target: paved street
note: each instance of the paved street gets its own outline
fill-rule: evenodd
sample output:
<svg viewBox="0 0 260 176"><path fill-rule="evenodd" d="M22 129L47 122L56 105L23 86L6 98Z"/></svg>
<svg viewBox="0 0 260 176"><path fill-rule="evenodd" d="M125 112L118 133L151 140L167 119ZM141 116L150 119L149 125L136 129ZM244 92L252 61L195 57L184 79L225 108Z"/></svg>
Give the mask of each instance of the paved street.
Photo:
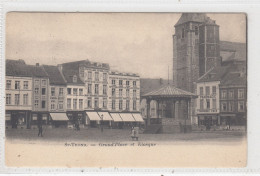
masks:
<svg viewBox="0 0 260 176"><path fill-rule="evenodd" d="M15 141L18 140L19 142L24 141L25 144L29 141L34 142L53 142L53 143L70 141L71 142L75 141L88 142L109 142L107 141L116 142L122 142L131 141L131 134L130 129L104 129L103 134L100 129L94 128L86 129L88 128L82 128L79 132L71 129L59 128L54 129L44 129L43 137L37 137L38 131L37 129L10 129L6 130L6 134L7 140ZM245 131L212 131L208 132L204 131L195 132L186 134L181 133L175 134L139 134L139 141L144 141L148 142L149 141L173 142L190 141L199 142L203 141L210 142L210 141L215 142L222 141L227 142L234 142L239 141L245 137Z"/></svg>

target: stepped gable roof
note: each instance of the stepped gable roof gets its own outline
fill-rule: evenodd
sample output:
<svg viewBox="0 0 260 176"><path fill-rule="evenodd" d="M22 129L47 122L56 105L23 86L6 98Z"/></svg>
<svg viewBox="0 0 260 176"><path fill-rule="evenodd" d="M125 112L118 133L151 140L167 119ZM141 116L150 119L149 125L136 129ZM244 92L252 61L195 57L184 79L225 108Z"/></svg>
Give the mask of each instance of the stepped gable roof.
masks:
<svg viewBox="0 0 260 176"><path fill-rule="evenodd" d="M158 89L152 91L143 95L143 97L186 97L193 98L197 97L197 95L187 91L185 91L181 89L177 88L172 85L168 85L170 84L166 85Z"/></svg>
<svg viewBox="0 0 260 176"><path fill-rule="evenodd" d="M233 86L231 85L238 86L246 86L247 84L247 78L245 74L237 73L231 73L233 72L229 73L222 79L221 84L221 85L228 86Z"/></svg>
<svg viewBox="0 0 260 176"><path fill-rule="evenodd" d="M140 81L140 94L141 96L152 91L160 88L168 84L168 81L163 79L153 79L145 78L141 78Z"/></svg>
<svg viewBox="0 0 260 176"><path fill-rule="evenodd" d="M199 78L197 82L199 83L202 82L206 82L221 81L222 79L227 73L230 69L230 66L220 66L213 68L209 70L209 71Z"/></svg>
<svg viewBox="0 0 260 176"><path fill-rule="evenodd" d="M45 70L49 77L50 84L53 85L66 85L66 82L62 74L59 70L57 66L45 65L43 65L44 70Z"/></svg>
<svg viewBox="0 0 260 176"><path fill-rule="evenodd" d="M30 69L28 69L28 65L26 65L26 63L22 60L11 60L7 59L6 62L6 76L11 76L28 77L32 77L32 74Z"/></svg>
<svg viewBox="0 0 260 176"><path fill-rule="evenodd" d="M245 61L247 60L247 54L246 43L233 42L225 41L220 41L220 54L222 58L222 61L228 61L232 60Z"/></svg>
<svg viewBox="0 0 260 176"><path fill-rule="evenodd" d="M177 26L183 24L187 22L195 22L202 23L211 24L215 24L215 21L211 19L204 13L182 13L181 17L180 18L176 24L174 25Z"/></svg>

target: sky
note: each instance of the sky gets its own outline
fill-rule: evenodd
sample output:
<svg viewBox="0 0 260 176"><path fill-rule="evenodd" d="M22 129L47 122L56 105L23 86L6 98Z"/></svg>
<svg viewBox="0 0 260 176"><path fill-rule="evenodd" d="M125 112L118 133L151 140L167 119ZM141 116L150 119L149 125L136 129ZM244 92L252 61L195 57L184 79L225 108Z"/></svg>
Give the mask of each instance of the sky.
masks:
<svg viewBox="0 0 260 176"><path fill-rule="evenodd" d="M111 70L116 70L122 72L138 73L141 78L161 78L168 79L168 75L172 79L173 42L172 37L174 33L174 27L181 15L180 13L27 13L9 12L6 18L6 59L23 59L28 64L40 63L41 64L56 65L61 63L87 59L91 61L109 63ZM246 15L241 13L239 14L206 14L220 26L220 40L246 43Z"/></svg>

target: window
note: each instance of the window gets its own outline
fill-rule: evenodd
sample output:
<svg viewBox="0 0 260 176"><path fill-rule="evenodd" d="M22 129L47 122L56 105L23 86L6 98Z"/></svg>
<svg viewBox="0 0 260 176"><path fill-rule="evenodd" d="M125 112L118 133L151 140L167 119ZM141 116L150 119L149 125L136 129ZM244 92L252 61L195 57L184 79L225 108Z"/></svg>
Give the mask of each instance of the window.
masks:
<svg viewBox="0 0 260 176"><path fill-rule="evenodd" d="M122 110L122 104L123 104L122 100L119 100L119 110Z"/></svg>
<svg viewBox="0 0 260 176"><path fill-rule="evenodd" d="M55 96L55 87L51 87L51 96Z"/></svg>
<svg viewBox="0 0 260 176"><path fill-rule="evenodd" d="M70 95L71 95L71 88L67 88L67 94Z"/></svg>
<svg viewBox="0 0 260 176"><path fill-rule="evenodd" d="M107 85L103 85L103 95L106 95L107 93Z"/></svg>
<svg viewBox="0 0 260 176"><path fill-rule="evenodd" d="M129 81L126 81L126 85L129 86Z"/></svg>
<svg viewBox="0 0 260 176"><path fill-rule="evenodd" d="M94 104L95 108L99 108L99 103L98 99L95 99Z"/></svg>
<svg viewBox="0 0 260 176"><path fill-rule="evenodd" d="M244 97L244 89L239 89L238 92L238 97L239 99L243 99Z"/></svg>
<svg viewBox="0 0 260 176"><path fill-rule="evenodd" d="M11 89L11 80L6 80L6 89Z"/></svg>
<svg viewBox="0 0 260 176"><path fill-rule="evenodd" d="M216 109L216 99L213 99L213 103L212 101L213 105L213 109Z"/></svg>
<svg viewBox="0 0 260 176"><path fill-rule="evenodd" d="M39 106L39 100L35 100L34 106L36 107L34 108L38 108Z"/></svg>
<svg viewBox="0 0 260 176"><path fill-rule="evenodd" d="M39 94L39 88L35 88L35 94Z"/></svg>
<svg viewBox="0 0 260 176"><path fill-rule="evenodd" d="M59 88L59 96L63 96L64 89L63 88Z"/></svg>
<svg viewBox="0 0 260 176"><path fill-rule="evenodd" d="M88 73L88 80L92 80L92 72L90 70Z"/></svg>
<svg viewBox="0 0 260 176"><path fill-rule="evenodd" d="M39 80L35 80L34 83L35 81L35 85L39 85Z"/></svg>
<svg viewBox="0 0 260 176"><path fill-rule="evenodd" d="M129 110L129 106L130 102L129 100L126 100L126 110Z"/></svg>
<svg viewBox="0 0 260 176"><path fill-rule="evenodd" d="M204 108L204 99L200 99L200 110L203 110Z"/></svg>
<svg viewBox="0 0 260 176"><path fill-rule="evenodd" d="M84 68L82 67L80 67L79 72L81 78L84 78Z"/></svg>
<svg viewBox="0 0 260 176"><path fill-rule="evenodd" d="M226 99L227 98L227 94L226 90L222 90L221 95L221 96L222 99Z"/></svg>
<svg viewBox="0 0 260 176"><path fill-rule="evenodd" d="M202 97L203 93L203 87L200 87L200 94Z"/></svg>
<svg viewBox="0 0 260 176"><path fill-rule="evenodd" d="M46 86L46 82L47 84L46 80L42 80L42 85L45 86Z"/></svg>
<svg viewBox="0 0 260 176"><path fill-rule="evenodd" d="M107 108L107 99L104 98L103 101L103 108Z"/></svg>
<svg viewBox="0 0 260 176"><path fill-rule="evenodd" d="M103 81L107 81L107 73L103 73Z"/></svg>
<svg viewBox="0 0 260 176"><path fill-rule="evenodd" d="M75 74L73 77L73 83L77 83L77 76Z"/></svg>
<svg viewBox="0 0 260 176"><path fill-rule="evenodd" d="M92 106L92 101L90 96L88 99L88 100L87 104L90 109Z"/></svg>
<svg viewBox="0 0 260 176"><path fill-rule="evenodd" d="M208 86L206 86L206 95L210 95L210 87Z"/></svg>
<svg viewBox="0 0 260 176"><path fill-rule="evenodd" d="M97 84L95 84L95 94L99 94L99 85Z"/></svg>
<svg viewBox="0 0 260 176"><path fill-rule="evenodd" d="M79 109L83 109L83 99L79 99Z"/></svg>
<svg viewBox="0 0 260 176"><path fill-rule="evenodd" d="M99 72L95 72L95 80L98 81L99 81Z"/></svg>
<svg viewBox="0 0 260 176"><path fill-rule="evenodd" d="M126 95L128 98L130 94L129 93L129 89L126 89Z"/></svg>
<svg viewBox="0 0 260 176"><path fill-rule="evenodd" d="M6 105L10 105L11 103L11 94L6 94Z"/></svg>
<svg viewBox="0 0 260 176"><path fill-rule="evenodd" d="M112 88L112 96L115 96L116 95L115 90L115 88Z"/></svg>
<svg viewBox="0 0 260 176"><path fill-rule="evenodd" d="M79 89L79 95L83 95L83 89Z"/></svg>
<svg viewBox="0 0 260 176"><path fill-rule="evenodd" d="M24 94L23 97L23 105L28 105L28 94Z"/></svg>
<svg viewBox="0 0 260 176"><path fill-rule="evenodd" d="M119 85L122 86L123 84L123 80L119 80Z"/></svg>
<svg viewBox="0 0 260 176"><path fill-rule="evenodd" d="M238 111L244 111L244 102L243 101L239 101L238 104Z"/></svg>
<svg viewBox="0 0 260 176"><path fill-rule="evenodd" d="M210 99L206 99L207 107L207 109L210 109Z"/></svg>
<svg viewBox="0 0 260 176"><path fill-rule="evenodd" d="M133 90L133 97L136 97L136 90Z"/></svg>
<svg viewBox="0 0 260 176"><path fill-rule="evenodd" d="M115 107L115 100L112 100L112 108L114 111Z"/></svg>
<svg viewBox="0 0 260 176"><path fill-rule="evenodd" d="M227 111L227 103L226 102L222 102L221 105L222 111Z"/></svg>
<svg viewBox="0 0 260 176"><path fill-rule="evenodd" d="M51 110L54 110L55 108L55 104L51 103Z"/></svg>
<svg viewBox="0 0 260 176"><path fill-rule="evenodd" d="M135 88L136 84L136 81L133 81L133 85Z"/></svg>
<svg viewBox="0 0 260 176"><path fill-rule="evenodd" d="M77 109L77 99L73 99L73 109Z"/></svg>
<svg viewBox="0 0 260 176"><path fill-rule="evenodd" d="M73 95L77 95L78 91L78 89L77 88L73 88Z"/></svg>
<svg viewBox="0 0 260 176"><path fill-rule="evenodd" d="M20 103L20 95L19 94L15 94L15 105L19 105Z"/></svg>
<svg viewBox="0 0 260 176"><path fill-rule="evenodd" d="M216 86L212 86L212 94L216 95Z"/></svg>
<svg viewBox="0 0 260 176"><path fill-rule="evenodd" d="M45 95L46 93L46 88L42 88L42 95Z"/></svg>
<svg viewBox="0 0 260 176"><path fill-rule="evenodd" d="M119 90L119 96L122 97L122 91L124 90L120 89Z"/></svg>
<svg viewBox="0 0 260 176"><path fill-rule="evenodd" d="M229 92L229 98L232 99L234 98L234 92L235 91L231 90Z"/></svg>
<svg viewBox="0 0 260 176"><path fill-rule="evenodd" d="M115 82L117 81L113 80L112 81L112 85L115 85Z"/></svg>
<svg viewBox="0 0 260 176"><path fill-rule="evenodd" d="M136 110L136 101L133 101L133 110Z"/></svg>
<svg viewBox="0 0 260 176"><path fill-rule="evenodd" d="M42 101L42 108L45 108L45 101Z"/></svg>
<svg viewBox="0 0 260 176"><path fill-rule="evenodd" d="M195 26L195 35L198 35L198 26Z"/></svg>
<svg viewBox="0 0 260 176"><path fill-rule="evenodd" d="M229 111L232 112L234 111L234 102L229 102Z"/></svg>
<svg viewBox="0 0 260 176"><path fill-rule="evenodd" d="M92 92L92 84L88 84L88 94L91 94Z"/></svg>
<svg viewBox="0 0 260 176"><path fill-rule="evenodd" d="M61 99L58 103L58 107L60 111L61 110L63 109L63 101Z"/></svg>
<svg viewBox="0 0 260 176"><path fill-rule="evenodd" d="M15 89L20 89L20 81L15 81Z"/></svg>
<svg viewBox="0 0 260 176"><path fill-rule="evenodd" d="M24 81L23 84L23 89L27 90L28 88L28 81Z"/></svg>
<svg viewBox="0 0 260 176"><path fill-rule="evenodd" d="M184 31L185 33L184 27L183 29L182 27L181 38L184 38Z"/></svg>
<svg viewBox="0 0 260 176"><path fill-rule="evenodd" d="M71 109L71 98L68 98L67 101L67 109Z"/></svg>

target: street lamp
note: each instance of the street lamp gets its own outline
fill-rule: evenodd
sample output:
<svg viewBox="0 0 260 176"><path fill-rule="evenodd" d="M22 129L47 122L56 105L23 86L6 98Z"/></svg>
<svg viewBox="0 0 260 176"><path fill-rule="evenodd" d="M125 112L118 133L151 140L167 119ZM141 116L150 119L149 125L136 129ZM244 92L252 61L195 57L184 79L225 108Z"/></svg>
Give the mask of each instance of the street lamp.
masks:
<svg viewBox="0 0 260 176"><path fill-rule="evenodd" d="M101 116L101 123L100 124L101 128L101 132L103 132L103 113Z"/></svg>

